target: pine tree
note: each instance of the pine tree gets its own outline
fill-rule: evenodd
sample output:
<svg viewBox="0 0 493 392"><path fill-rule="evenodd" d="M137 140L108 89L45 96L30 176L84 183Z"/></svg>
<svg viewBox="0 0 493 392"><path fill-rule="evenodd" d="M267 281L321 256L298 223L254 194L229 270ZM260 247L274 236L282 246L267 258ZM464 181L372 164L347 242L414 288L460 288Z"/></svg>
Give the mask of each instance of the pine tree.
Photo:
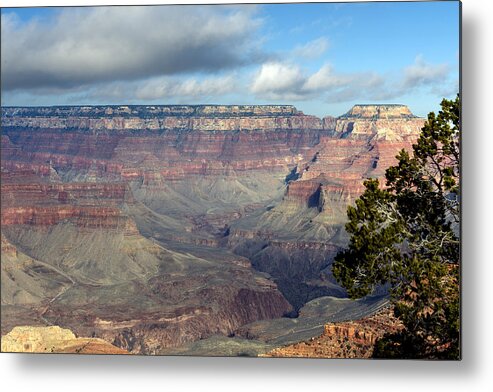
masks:
<svg viewBox="0 0 493 392"><path fill-rule="evenodd" d="M460 288L460 244L459 235L460 213L460 165L459 161L460 145L460 100L458 96L455 100L443 100L438 114L430 113L411 155L403 149L397 157L398 164L386 170L386 187L382 189L377 179L368 179L365 183L365 191L354 206L348 207L348 222L345 229L350 234L349 249L337 254L333 268L334 275L347 290L352 299L370 294L379 285L390 284L390 296L395 315L402 321L404 328L401 332L386 335L377 342L373 356L387 358L417 358L458 359L460 355Z"/></svg>

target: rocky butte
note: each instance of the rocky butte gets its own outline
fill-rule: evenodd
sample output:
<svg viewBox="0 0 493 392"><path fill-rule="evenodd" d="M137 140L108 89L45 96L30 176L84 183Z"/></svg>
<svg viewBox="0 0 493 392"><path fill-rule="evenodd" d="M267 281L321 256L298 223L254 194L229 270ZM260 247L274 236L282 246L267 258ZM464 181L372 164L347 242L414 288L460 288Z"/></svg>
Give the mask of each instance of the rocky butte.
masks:
<svg viewBox="0 0 493 392"><path fill-rule="evenodd" d="M282 334L280 326L321 298L345 298L345 292L335 281L330 270L334 256L348 241L343 228L346 208L362 193L364 178L381 178L401 148L410 148L425 122L403 105L357 105L341 117L316 118L287 105L194 105L161 106L2 107L1 163L2 307L2 336L18 326L44 327L57 326L72 330L77 336L98 338L131 353L155 354L166 353L220 336L229 340L251 323L262 323L255 328ZM357 319L375 313L371 300L358 307ZM320 321L332 319L336 310L331 306L317 312ZM341 302L343 309L349 309L349 302ZM254 344L246 338L239 345ZM313 329L313 338L322 331ZM220 348L208 354L221 354Z"/></svg>
<svg viewBox="0 0 493 392"><path fill-rule="evenodd" d="M52 353L105 354L129 354L128 352L112 345L102 339L92 338L78 338L69 330L61 328L57 326L43 327L24 327L16 327L10 332L4 336L2 336L1 347L2 352L32 352L41 353L45 352Z"/></svg>

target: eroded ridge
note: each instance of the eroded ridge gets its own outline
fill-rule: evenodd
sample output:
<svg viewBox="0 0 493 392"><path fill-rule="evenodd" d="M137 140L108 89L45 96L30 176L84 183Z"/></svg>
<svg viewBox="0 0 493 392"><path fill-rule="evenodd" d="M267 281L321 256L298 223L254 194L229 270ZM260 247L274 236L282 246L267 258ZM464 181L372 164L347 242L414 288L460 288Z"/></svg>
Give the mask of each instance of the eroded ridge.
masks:
<svg viewBox="0 0 493 392"><path fill-rule="evenodd" d="M178 105L174 106L103 106L20 108L2 108L1 166L2 282L2 335L19 325L46 326L57 325L71 330L78 336L101 338L132 353L156 354L217 335L231 336L246 324L285 317L296 317L312 299L347 296L331 275L332 258L347 244L344 229L346 208L362 193L364 178L381 178L401 148L410 148L424 122L402 105L357 105L344 116L319 118L305 114L290 105Z"/></svg>

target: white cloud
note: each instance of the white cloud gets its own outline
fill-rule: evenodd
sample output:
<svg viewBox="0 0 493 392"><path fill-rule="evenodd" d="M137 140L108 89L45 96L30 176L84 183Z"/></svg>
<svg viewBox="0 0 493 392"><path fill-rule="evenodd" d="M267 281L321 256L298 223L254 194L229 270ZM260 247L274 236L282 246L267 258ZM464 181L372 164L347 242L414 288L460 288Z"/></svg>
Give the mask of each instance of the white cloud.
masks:
<svg viewBox="0 0 493 392"><path fill-rule="evenodd" d="M351 99L356 95L365 91L378 88L379 85L383 84L383 78L374 73L349 73L345 74L336 72L330 64L325 64L315 72L311 74L303 71L297 64L275 62L264 64L256 75L251 86L251 92L260 98L287 100L307 100L317 97L346 100Z"/></svg>
<svg viewBox="0 0 493 392"><path fill-rule="evenodd" d="M303 86L304 91L315 91L338 87L351 82L352 76L343 75L339 74L335 74L333 68L330 64L326 64L320 68L317 72L309 76Z"/></svg>
<svg viewBox="0 0 493 392"><path fill-rule="evenodd" d="M34 20L27 23L20 22L12 13L2 12L1 46L2 90L49 88L69 89L79 86L118 80L130 81L161 75L173 75L194 72L215 72L266 60L254 38L261 21L255 17L255 7L216 6L212 7L159 6L147 7L116 7L66 8L48 20Z"/></svg>
<svg viewBox="0 0 493 392"><path fill-rule="evenodd" d="M305 78L302 73L300 68L296 65L279 63L280 62L270 62L262 65L251 86L251 91L258 96L265 96L271 99L287 99L295 97L300 94L300 89L305 81Z"/></svg>
<svg viewBox="0 0 493 392"><path fill-rule="evenodd" d="M378 101L393 100L420 89L441 96L446 91L448 96L457 84L448 82L450 67L446 64L427 64L420 55L414 63L400 70L399 75L381 74L374 72L364 72L342 73L337 71L329 64L324 65L314 72L310 73L293 63L268 63L263 65L255 77L251 87L251 92L264 99L301 100L321 99L329 103L353 101Z"/></svg>

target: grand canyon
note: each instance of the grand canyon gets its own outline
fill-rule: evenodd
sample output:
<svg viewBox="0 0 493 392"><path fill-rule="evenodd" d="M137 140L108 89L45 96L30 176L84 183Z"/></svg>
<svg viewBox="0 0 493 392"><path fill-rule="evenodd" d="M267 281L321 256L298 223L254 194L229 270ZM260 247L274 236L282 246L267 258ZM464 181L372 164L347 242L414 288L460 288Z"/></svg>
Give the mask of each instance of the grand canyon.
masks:
<svg viewBox="0 0 493 392"><path fill-rule="evenodd" d="M384 174L402 148L410 150L426 120L415 116L406 105L383 105L354 105L344 116L317 118L288 105L226 105L2 107L1 149L1 319L2 351L33 351L33 343L49 352L75 352L191 355L369 357L372 342L384 332L399 329L399 323L390 316L386 288L382 286L370 296L352 301L333 277L331 268L335 255L347 245L346 210L364 190L363 180L378 177L384 187ZM60 334L60 346L38 343L48 335Z"/></svg>

